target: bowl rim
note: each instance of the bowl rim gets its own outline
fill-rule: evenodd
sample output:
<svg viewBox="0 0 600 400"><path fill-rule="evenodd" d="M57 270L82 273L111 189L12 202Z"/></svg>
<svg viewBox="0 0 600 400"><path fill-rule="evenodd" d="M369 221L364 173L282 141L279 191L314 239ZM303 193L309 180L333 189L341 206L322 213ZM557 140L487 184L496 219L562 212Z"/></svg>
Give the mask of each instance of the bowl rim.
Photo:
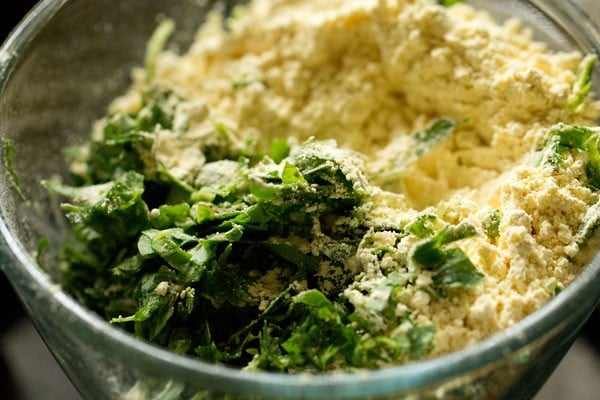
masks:
<svg viewBox="0 0 600 400"><path fill-rule="evenodd" d="M9 222L5 217L5 204L0 204L0 248L3 259L0 266L20 295L26 290L33 290L50 303L57 305L56 312L63 316L66 326L88 336L90 342L124 358L135 359L135 365L155 374L172 376L186 381L202 381L206 388L220 392L231 391L247 393L250 388L255 395L318 398L356 398L367 395L383 395L429 386L494 363L543 337L577 315L579 307L576 299L584 299L596 305L600 300L600 254L596 254L584 269L558 296L527 317L511 326L472 346L431 359L372 371L350 372L336 372L322 375L288 374L269 372L250 372L223 365L217 365L173 353L155 345L147 343L120 329L113 326L66 294L39 268L34 258L12 233ZM25 52L29 44L70 0L43 0L36 5L13 31L0 49L0 97L21 54ZM577 27L595 53L600 53L600 31L582 9L571 0L529 0L533 5L549 5L571 24ZM24 290L25 283L31 287Z"/></svg>

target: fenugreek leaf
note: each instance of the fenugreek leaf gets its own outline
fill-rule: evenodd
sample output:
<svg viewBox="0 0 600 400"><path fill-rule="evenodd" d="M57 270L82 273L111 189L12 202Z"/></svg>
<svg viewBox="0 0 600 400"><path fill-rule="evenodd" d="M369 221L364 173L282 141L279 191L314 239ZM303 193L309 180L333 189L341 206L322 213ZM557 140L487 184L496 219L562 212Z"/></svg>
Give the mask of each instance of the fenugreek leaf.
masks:
<svg viewBox="0 0 600 400"><path fill-rule="evenodd" d="M592 83L592 74L599 58L594 54L587 54L581 61L576 72L576 78L572 88L572 92L568 99L568 108L573 110L583 103L591 89Z"/></svg>
<svg viewBox="0 0 600 400"><path fill-rule="evenodd" d="M456 129L457 123L449 119L442 119L444 118L433 121L426 129L417 132L412 135L415 145L415 152L417 157L421 157L426 153L445 139Z"/></svg>

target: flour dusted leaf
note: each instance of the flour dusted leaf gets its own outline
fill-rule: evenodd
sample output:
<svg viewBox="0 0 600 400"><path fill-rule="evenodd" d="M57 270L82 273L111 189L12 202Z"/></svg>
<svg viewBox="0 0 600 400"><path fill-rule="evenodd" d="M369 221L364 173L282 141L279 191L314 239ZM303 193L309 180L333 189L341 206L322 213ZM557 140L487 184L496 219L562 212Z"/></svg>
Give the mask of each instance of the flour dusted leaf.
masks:
<svg viewBox="0 0 600 400"><path fill-rule="evenodd" d="M584 152L586 158L585 171L588 180L588 184L596 190L600 189L600 128L596 128L576 125L569 125L561 123L553 127L549 132L549 138L545 148L542 163L552 164L556 167L560 167L563 158L563 154L567 151L579 151Z"/></svg>
<svg viewBox="0 0 600 400"><path fill-rule="evenodd" d="M458 123L450 119L444 118L440 118L430 123L425 129L415 132L408 137L402 137L398 139L396 145L392 146L393 150L393 156L386 155L387 158L392 158L391 162L391 170L386 164L386 170L375 170L370 178L372 182L390 190L397 190L403 192L402 188L397 186L402 182L403 177L414 169L414 164L437 146L444 142L457 128Z"/></svg>
<svg viewBox="0 0 600 400"><path fill-rule="evenodd" d="M411 257L412 261L433 272L432 278L433 282L431 288L432 292L438 296L446 297L448 289L461 288L471 288L477 285L482 280L484 275L480 273L461 248L455 247L447 247L448 244L477 235L476 229L470 224L465 223L455 226L447 226L432 238L423 241L414 247Z"/></svg>
<svg viewBox="0 0 600 400"><path fill-rule="evenodd" d="M417 157L421 157L434 147L446 139L457 127L457 123L449 119L438 119L431 123L426 129L416 132L412 135L415 145L415 152Z"/></svg>
<svg viewBox="0 0 600 400"><path fill-rule="evenodd" d="M581 225L575 236L575 242L581 246L595 233L600 225L600 202L598 202L589 207L584 217Z"/></svg>

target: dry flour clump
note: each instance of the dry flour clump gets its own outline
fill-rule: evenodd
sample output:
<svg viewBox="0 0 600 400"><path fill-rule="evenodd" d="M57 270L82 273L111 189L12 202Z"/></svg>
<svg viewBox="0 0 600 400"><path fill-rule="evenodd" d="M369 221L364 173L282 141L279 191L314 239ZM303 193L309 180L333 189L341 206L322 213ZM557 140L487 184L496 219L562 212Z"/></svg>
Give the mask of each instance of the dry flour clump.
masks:
<svg viewBox="0 0 600 400"><path fill-rule="evenodd" d="M143 232L138 245L144 260L159 256L177 272L196 264L203 272L185 272L187 281L177 287L195 287L195 298L206 298L201 317L209 327L215 314L239 307L256 314L234 333L219 325L214 332L226 332L240 345L261 339L259 348L251 347L249 369L320 370L358 366L372 368L441 354L469 346L522 319L547 302L577 275L582 264L573 261L598 223L600 168L597 161L599 130L591 127L600 114L600 106L578 91L595 60L577 53L554 52L532 39L532 32L516 20L499 22L467 5L443 7L429 0L254 0L225 23L215 14L202 27L189 51L182 55L165 52L158 57L150 84L144 70L136 71L132 90L112 104L111 112L157 119L133 146L146 180L156 179L155 191L173 179L178 189L165 197L166 205L153 205L152 230ZM228 359L238 348L218 341L198 344L194 353L206 358ZM343 345L319 339L320 344L336 351L319 357L311 335L322 329L351 341ZM170 282L163 276L154 291L167 299ZM159 95L160 114L146 104ZM96 137L115 121L99 124ZM231 286L210 292L224 282ZM273 362L281 351L288 355Z"/></svg>

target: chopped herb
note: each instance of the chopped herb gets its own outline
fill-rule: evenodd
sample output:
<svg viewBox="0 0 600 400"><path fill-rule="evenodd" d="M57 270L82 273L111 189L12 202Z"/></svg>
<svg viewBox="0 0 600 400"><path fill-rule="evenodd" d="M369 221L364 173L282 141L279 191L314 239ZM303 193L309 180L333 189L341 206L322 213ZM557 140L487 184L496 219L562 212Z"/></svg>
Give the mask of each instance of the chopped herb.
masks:
<svg viewBox="0 0 600 400"><path fill-rule="evenodd" d="M448 226L443 229L433 237L422 242L416 245L411 256L412 261L433 272L433 281L432 290L435 294L443 297L447 295L447 289L454 288L471 288L475 286L482 280L483 276L475 267L464 252L459 247L449 247L445 245L474 236L478 233L473 226L466 223L455 226Z"/></svg>
<svg viewBox="0 0 600 400"><path fill-rule="evenodd" d="M159 55L163 50L169 38L173 33L175 29L175 24L173 20L169 19L164 19L155 30L147 44L145 58L146 78L146 82L149 83L154 79L156 65L156 61Z"/></svg>
<svg viewBox="0 0 600 400"><path fill-rule="evenodd" d="M3 139L4 157L4 166L12 188L23 201L25 201L26 197L20 186L19 182L19 178L14 168L13 158L15 150L14 143L7 139Z"/></svg>
<svg viewBox="0 0 600 400"><path fill-rule="evenodd" d="M557 278L553 278L549 280L547 285L547 289L553 296L557 296L564 288L556 279Z"/></svg>
<svg viewBox="0 0 600 400"><path fill-rule="evenodd" d="M407 154L398 155L395 165L389 171L381 171L370 178L373 183L381 186L389 190L391 185L394 191L403 191L402 182L402 178L410 172L416 162L449 137L456 129L461 124L448 119L442 118L433 121L429 126L422 130L413 133L410 137Z"/></svg>
<svg viewBox="0 0 600 400"><path fill-rule="evenodd" d="M302 292L292 298L286 318L290 319L289 325L294 328L283 340L279 338L273 325L266 322L260 334L260 348L252 351L255 355L248 369L293 370L297 369L320 372L342 365L353 368L376 368L382 363L393 363L403 359L417 359L431 351L435 330L433 326L419 326L406 314L393 321L398 324L406 323L410 327L402 332L398 332L389 336L378 334L370 334L364 339L361 333L364 328L356 314L351 314L341 303L331 300L315 289ZM352 325L352 321L360 325L358 332Z"/></svg>
<svg viewBox="0 0 600 400"><path fill-rule="evenodd" d="M38 243L36 253L36 261L38 265L41 269L46 270L46 268L43 260L44 258L44 254L48 247L49 247L50 243L48 238L43 238L38 241Z"/></svg>
<svg viewBox="0 0 600 400"><path fill-rule="evenodd" d="M361 306L347 298L330 297L324 293L339 293L355 279L358 271L346 267L373 230L361 210L368 198L368 182L356 166L361 163L356 153L338 148L333 141L309 141L298 146L275 140L269 156L254 154L205 162L194 181L182 183L190 188L178 192L177 201L167 202L175 188L183 184L162 174L143 174L147 159L136 154L135 147L120 147L134 162L126 161L127 171L92 158L86 184L72 187L53 180L45 183L48 189L69 199L62 207L74 227L74 235L63 250L65 289L113 322L133 331L138 336L183 353L209 360L256 368L289 371L323 371L333 368L375 368L381 364L421 357L432 348L435 327L419 325L407 315L395 315L396 292L414 283L415 275L388 270L382 288L389 296L379 309L383 330L366 323L357 311ZM409 233L435 243L432 251L440 253L442 258L425 267L435 271L432 290L445 295L448 288L468 288L477 283L479 277L464 252L444 245L477 234L470 225L450 226L435 234L441 223L435 215L422 215L398 232L398 238ZM95 147L122 146L136 139L150 125L135 123L137 115L123 116ZM278 270L275 284L290 289L263 298L254 292L264 277ZM315 279L315 273L324 264L343 271L335 283ZM390 247L388 253L402 265L407 256ZM411 328L390 336L386 332L402 322ZM226 126L216 126L221 138L235 137ZM422 251L417 250L413 258L419 262ZM345 225L353 220L351 230Z"/></svg>
<svg viewBox="0 0 600 400"><path fill-rule="evenodd" d="M419 238L425 238L433 235L435 232L436 223L438 222L438 218L434 215L428 214L418 216L416 220L406 226L406 230L414 235Z"/></svg>
<svg viewBox="0 0 600 400"><path fill-rule="evenodd" d="M439 4L444 6L449 7L456 4L462 3L465 1L463 0L438 0L438 2Z"/></svg>
<svg viewBox="0 0 600 400"><path fill-rule="evenodd" d="M160 180L168 182L174 181L172 177L159 168L159 164L154 158L152 151L156 131L162 129L173 129L174 110L178 99L174 93L157 89L151 89L144 93L140 110L132 113L118 112L107 117L102 122L102 137L97 140L90 140L79 153L79 162L85 165L84 171L75 175L76 183L81 184L92 184L111 181L127 171L135 171L146 176L155 175L160 176ZM71 154L76 152L71 148Z"/></svg>
<svg viewBox="0 0 600 400"><path fill-rule="evenodd" d="M256 82L260 82L258 80L249 78L246 76L242 76L242 77L233 81L232 80L231 87L233 91L234 91L242 89Z"/></svg>
<svg viewBox="0 0 600 400"><path fill-rule="evenodd" d="M502 213L500 209L496 209L490 214L482 221L482 226L488 238L492 239L496 239L499 235L499 227L502 217Z"/></svg>
<svg viewBox="0 0 600 400"><path fill-rule="evenodd" d="M597 56L594 54L588 54L583 58L578 67L576 73L576 78L570 95L568 101L568 108L573 110L583 103L583 102L591 90L592 82L592 74L598 60Z"/></svg>
<svg viewBox="0 0 600 400"><path fill-rule="evenodd" d="M588 208L584 217L583 216L583 221L575 236L575 241L578 245L582 245L590 238L591 238L600 226L600 202L597 202Z"/></svg>
<svg viewBox="0 0 600 400"><path fill-rule="evenodd" d="M103 237L109 243L119 246L119 241L133 238L148 225L148 209L142 198L144 189L142 176L134 172L128 172L113 182L84 187L69 187L56 182L46 182L47 187L58 194L72 198L75 203L63 203L62 208L72 223L84 225Z"/></svg>
<svg viewBox="0 0 600 400"><path fill-rule="evenodd" d="M549 133L549 139L544 151L542 162L558 167L563 162L563 154L567 151L583 151L586 157L585 171L589 185L596 190L600 189L600 129L574 125L568 125L560 123L553 127Z"/></svg>
<svg viewBox="0 0 600 400"><path fill-rule="evenodd" d="M271 142L269 155L275 163L279 163L285 158L289 155L291 148L288 142L284 139L276 139Z"/></svg>
<svg viewBox="0 0 600 400"><path fill-rule="evenodd" d="M436 120L424 130L414 133L413 137L415 144L416 154L419 158L422 156L449 136L457 127L457 123L448 119L440 119Z"/></svg>

